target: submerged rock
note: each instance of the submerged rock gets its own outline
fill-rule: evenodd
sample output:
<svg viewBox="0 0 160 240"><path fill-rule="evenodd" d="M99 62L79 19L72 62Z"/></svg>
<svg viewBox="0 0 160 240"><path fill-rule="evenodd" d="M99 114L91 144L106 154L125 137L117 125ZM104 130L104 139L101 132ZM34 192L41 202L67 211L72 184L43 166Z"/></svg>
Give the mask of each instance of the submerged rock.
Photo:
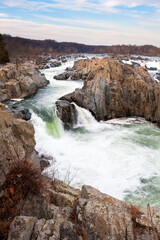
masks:
<svg viewBox="0 0 160 240"><path fill-rule="evenodd" d="M129 117L136 116L143 117L147 120L154 122L160 123L160 84L153 80L148 73L145 67L135 67L123 63L113 58L109 58L103 59L82 60L75 62L74 69L86 79L82 88L83 89L77 89L72 93L66 95L60 98L60 100L66 100L70 102L74 102L81 107L88 109L95 117L98 120L106 120L114 118L125 117Z"/></svg>
<svg viewBox="0 0 160 240"><path fill-rule="evenodd" d="M54 76L54 79L59 80L67 80L70 76L71 74L68 72L64 72L64 73Z"/></svg>
<svg viewBox="0 0 160 240"><path fill-rule="evenodd" d="M156 77L160 82L160 73L158 73L160 72L156 73Z"/></svg>
<svg viewBox="0 0 160 240"><path fill-rule="evenodd" d="M157 68L155 67L149 67L148 70L153 71L157 71Z"/></svg>
<svg viewBox="0 0 160 240"><path fill-rule="evenodd" d="M60 61L53 61L52 63L51 61L50 67L58 67L62 65Z"/></svg>
<svg viewBox="0 0 160 240"><path fill-rule="evenodd" d="M136 62L132 61L131 60L132 64L132 65L134 68L139 67L140 67L140 64Z"/></svg>
<svg viewBox="0 0 160 240"><path fill-rule="evenodd" d="M58 117L60 118L64 125L64 128L68 130L72 128L77 122L77 115L78 117L77 111L74 104L68 102L63 100L61 100L56 102L57 112Z"/></svg>

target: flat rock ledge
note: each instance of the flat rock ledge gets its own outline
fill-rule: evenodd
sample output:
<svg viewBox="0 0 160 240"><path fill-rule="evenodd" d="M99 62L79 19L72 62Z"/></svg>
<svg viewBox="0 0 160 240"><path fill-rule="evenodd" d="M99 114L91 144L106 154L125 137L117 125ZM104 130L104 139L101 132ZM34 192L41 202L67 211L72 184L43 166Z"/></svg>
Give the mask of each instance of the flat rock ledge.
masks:
<svg viewBox="0 0 160 240"><path fill-rule="evenodd" d="M13 98L22 98L27 97L37 92L38 89L49 84L49 82L38 70L34 64L29 62L26 62L22 64L12 64L10 63L4 66L0 67L0 102L3 102L9 100Z"/></svg>
<svg viewBox="0 0 160 240"><path fill-rule="evenodd" d="M55 180L50 186L48 190L50 193L50 203L46 204L46 205L36 197L34 196L27 200L27 203L19 216L15 217L10 226L8 240L77 240L134 240L159 239L160 225L160 208L150 208L148 212L137 207L114 198L106 194L101 193L96 189L90 186L84 185L81 190L82 191L77 190L58 180ZM51 214L44 215L45 211Z"/></svg>

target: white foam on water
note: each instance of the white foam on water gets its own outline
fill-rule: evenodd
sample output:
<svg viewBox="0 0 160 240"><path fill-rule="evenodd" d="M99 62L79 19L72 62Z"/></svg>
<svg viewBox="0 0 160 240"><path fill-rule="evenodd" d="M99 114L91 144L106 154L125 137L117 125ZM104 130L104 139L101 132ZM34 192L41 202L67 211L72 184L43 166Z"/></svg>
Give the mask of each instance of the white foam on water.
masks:
<svg viewBox="0 0 160 240"><path fill-rule="evenodd" d="M135 133L135 129L125 128L120 126L106 125L102 124L100 129L100 123L97 123L99 127L95 130L95 125L91 118L90 131L86 126L86 131L82 132L76 132L72 131L66 132L58 139L53 138L52 136L48 136L45 123L39 117L34 114L31 121L34 123L36 135L35 135L37 144L36 145L37 150L41 153L45 153L51 155L56 159L57 163L49 168L48 171L54 171L55 168L58 169L60 179L64 180L69 168L72 177L76 172L76 175L72 183L74 186L78 187L84 184L92 185L102 191L123 200L124 192L127 189L134 191L140 184L140 178L149 178L156 174L160 175L160 158L159 160L160 153L160 149L155 149L144 146L136 142L136 138L140 137ZM141 126L137 126L137 130L143 127ZM160 141L160 136L156 139Z"/></svg>

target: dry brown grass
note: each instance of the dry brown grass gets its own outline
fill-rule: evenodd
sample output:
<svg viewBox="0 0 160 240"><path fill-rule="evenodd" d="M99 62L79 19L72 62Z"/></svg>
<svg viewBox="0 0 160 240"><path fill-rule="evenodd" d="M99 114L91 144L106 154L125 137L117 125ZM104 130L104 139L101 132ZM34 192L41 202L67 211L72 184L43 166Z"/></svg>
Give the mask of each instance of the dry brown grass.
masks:
<svg viewBox="0 0 160 240"><path fill-rule="evenodd" d="M41 171L37 168L34 167L33 164L26 161L14 161L13 165L11 168L10 172L6 175L6 179L2 187L3 195L0 199L0 239L6 239L9 227L10 224L14 217L20 213L21 206L23 205L23 201L26 197L28 193L37 194L38 194L44 190L44 182L45 182L44 178L41 174Z"/></svg>

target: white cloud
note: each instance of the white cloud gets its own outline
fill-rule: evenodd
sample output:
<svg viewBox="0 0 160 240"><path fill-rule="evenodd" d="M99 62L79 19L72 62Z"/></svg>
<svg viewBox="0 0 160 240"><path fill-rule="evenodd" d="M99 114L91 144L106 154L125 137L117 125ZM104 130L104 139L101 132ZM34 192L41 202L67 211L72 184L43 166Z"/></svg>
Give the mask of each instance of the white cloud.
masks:
<svg viewBox="0 0 160 240"><path fill-rule="evenodd" d="M9 16L9 15L4 13L0 13L0 18L8 18Z"/></svg>
<svg viewBox="0 0 160 240"><path fill-rule="evenodd" d="M32 10L50 10L55 8L62 9L74 10L76 11L81 10L85 11L104 12L118 12L121 10L117 8L120 6L133 7L134 7L142 5L153 6L157 8L158 9L160 9L160 7L159 0L136 0L132 1L128 0L98 0L94 1L90 0L60 0L50 1L50 3L44 2L33 1L23 0L0 0L3 4L9 7L18 7L27 9Z"/></svg>
<svg viewBox="0 0 160 240"><path fill-rule="evenodd" d="M50 22L59 23L66 25L66 24L70 26L75 26L88 28L101 29L107 30L108 29L116 29L120 30L120 26L118 26L118 25L108 21L92 20L78 19L60 18L50 17L42 15L34 15L36 16L42 20L42 19L46 20ZM123 30L122 26L121 29L122 30Z"/></svg>
<svg viewBox="0 0 160 240"><path fill-rule="evenodd" d="M153 32L152 30L148 31L141 29L132 28L128 29L127 28L122 31L107 29L109 30L100 30L85 28L74 27L68 26L58 26L54 24L40 24L35 22L11 19L0 19L1 33L5 33L10 34L14 36L18 36L35 39L54 39L58 41L66 41L79 42L89 44L103 45L122 44L136 44L140 45L147 44L151 44L156 45L160 47L160 36L159 32Z"/></svg>

